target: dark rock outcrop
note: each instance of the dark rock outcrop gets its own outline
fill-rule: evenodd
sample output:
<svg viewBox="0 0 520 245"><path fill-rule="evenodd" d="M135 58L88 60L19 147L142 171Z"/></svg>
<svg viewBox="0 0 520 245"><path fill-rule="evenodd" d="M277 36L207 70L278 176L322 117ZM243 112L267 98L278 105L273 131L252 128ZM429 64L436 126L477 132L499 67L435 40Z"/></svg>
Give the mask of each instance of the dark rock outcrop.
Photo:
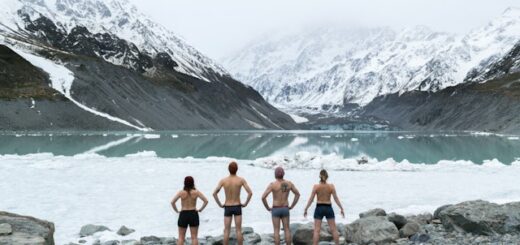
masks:
<svg viewBox="0 0 520 245"><path fill-rule="evenodd" d="M520 41L512 50L501 59L489 66L484 74L470 74L467 82L435 92L412 91L401 94L391 94L377 97L359 111L359 116L376 118L389 121L392 126L409 130L467 130L509 133L520 133L520 84Z"/></svg>
<svg viewBox="0 0 520 245"><path fill-rule="evenodd" d="M134 230L136 229L132 229L125 226L121 226L119 230L118 229L117 234L122 236L126 236L136 231Z"/></svg>
<svg viewBox="0 0 520 245"><path fill-rule="evenodd" d="M54 233L55 229L53 223L28 216L24 216L0 211L0 222L6 232L9 227L11 231L6 234L0 236L0 244L16 244L39 245L54 245Z"/></svg>
<svg viewBox="0 0 520 245"><path fill-rule="evenodd" d="M219 81L208 82L171 70L157 71L158 76L148 77L123 67L114 65L99 59L94 59L82 56L51 51L48 51L41 55L54 59L67 61L67 68L74 73L75 78L71 91L73 98L86 106L122 119L137 125L143 124L155 130L180 129L276 129L297 127L292 119L269 104L254 90L228 77L220 77ZM6 109L0 111L0 129L13 130L83 129L107 129L112 130L131 129L126 126L82 110L49 86L50 81L47 74L29 63L5 46L0 45L0 61L11 62L12 59L21 59L19 69L9 69L8 73L18 71L20 79L10 80L0 80L0 86L7 87L11 86L13 91L6 94L10 98L4 99L0 95L0 102ZM23 70L35 71L34 82L24 87L17 85L23 78ZM3 60L2 52L9 56ZM10 78L17 75L7 74ZM36 107L32 106L33 100Z"/></svg>
<svg viewBox="0 0 520 245"><path fill-rule="evenodd" d="M480 200L476 201L470 201L461 203L444 208L444 209L438 213L442 223L446 229L482 235L505 234L520 234L520 202L512 203L501 205Z"/></svg>
<svg viewBox="0 0 520 245"><path fill-rule="evenodd" d="M398 229L400 229L408 223L408 220L402 215L394 213L391 213L387 215L387 216L390 222L394 223Z"/></svg>

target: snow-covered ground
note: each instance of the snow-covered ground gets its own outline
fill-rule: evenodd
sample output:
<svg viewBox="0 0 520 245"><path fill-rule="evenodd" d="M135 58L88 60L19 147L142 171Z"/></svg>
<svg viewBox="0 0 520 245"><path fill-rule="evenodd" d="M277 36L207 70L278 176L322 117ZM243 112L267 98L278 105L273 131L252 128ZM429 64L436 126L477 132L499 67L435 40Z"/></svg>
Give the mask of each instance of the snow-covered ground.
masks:
<svg viewBox="0 0 520 245"><path fill-rule="evenodd" d="M146 235L177 236L176 217L169 204L172 197L182 186L182 180L187 175L194 176L198 188L210 198L210 205L201 215L201 235L215 235L220 233L223 213L212 200L211 193L219 179L227 175L228 158L210 158L202 159L186 158L178 159L158 158L152 151L125 156L109 158L94 154L83 154L70 157L56 156L46 153L23 155L0 155L0 210L35 216L53 221L57 228L55 236L58 245L77 240L80 226L91 223L106 225L115 230L124 224L138 231L129 238L135 238ZM346 159L338 163L336 158L326 160L326 156L314 156L325 160L312 168L306 168L296 165L286 171L286 177L294 182L302 193L301 201L292 213L292 222L308 222L302 217L304 204L309 196L312 185L318 181L318 168L322 166L330 170L330 181L336 184L339 195L346 208L347 217L338 222L349 222L355 219L359 212L372 208L379 207L402 213L433 212L439 205L474 199L483 199L499 202L520 201L520 162L516 161L508 166L493 160L480 165L464 162L443 161L436 165L415 165L405 162L396 163L391 160L373 162L349 171L335 170L337 164L349 164ZM239 174L247 178L254 192L253 201L244 211L244 225L253 227L261 233L271 231L270 216L263 207L259 198L268 183L274 179L272 169L259 163L267 161L282 163L279 157L240 161ZM100 234L102 241L112 239L114 234ZM300 156L297 161L306 161L308 156Z"/></svg>

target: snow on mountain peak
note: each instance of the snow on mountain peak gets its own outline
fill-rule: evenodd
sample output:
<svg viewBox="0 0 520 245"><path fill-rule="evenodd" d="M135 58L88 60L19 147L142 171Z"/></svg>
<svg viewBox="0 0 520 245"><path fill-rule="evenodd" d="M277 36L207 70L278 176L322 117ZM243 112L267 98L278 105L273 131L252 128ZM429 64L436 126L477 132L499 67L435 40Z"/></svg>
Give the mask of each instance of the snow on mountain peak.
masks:
<svg viewBox="0 0 520 245"><path fill-rule="evenodd" d="M519 18L520 16L520 8L518 7L508 7L502 14L502 16L509 16L515 18Z"/></svg>
<svg viewBox="0 0 520 245"><path fill-rule="evenodd" d="M273 38L264 38L223 61L227 68L240 80L254 87L270 102L280 107L291 108L331 108L349 103L364 105L381 95L393 93L401 93L414 90L435 91L463 82L468 72L485 66L506 53L520 38L520 10L511 7L502 15L483 27L472 31L464 36L434 31L425 26L410 27L397 32L387 28L361 29L350 29L326 28Z"/></svg>
<svg viewBox="0 0 520 245"><path fill-rule="evenodd" d="M13 29L25 27L17 12L19 11L30 16L31 20L44 16L50 19L68 32L76 26L83 26L93 33L109 33L133 43L142 51L154 55L161 52L168 53L179 66L174 69L210 82L215 74L223 75L227 73L224 69L179 38L175 34L138 11L138 9L127 0L2 0L4 6L8 7L0 13L0 19L4 25ZM0 26L0 30L7 29Z"/></svg>

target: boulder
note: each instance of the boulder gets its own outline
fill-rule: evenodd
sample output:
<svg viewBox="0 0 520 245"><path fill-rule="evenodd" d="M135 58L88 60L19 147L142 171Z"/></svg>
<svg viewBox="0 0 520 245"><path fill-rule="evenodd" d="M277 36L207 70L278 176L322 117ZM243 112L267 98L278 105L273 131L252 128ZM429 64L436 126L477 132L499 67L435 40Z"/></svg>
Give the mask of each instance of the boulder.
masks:
<svg viewBox="0 0 520 245"><path fill-rule="evenodd" d="M408 224L407 218L402 215L400 215L395 213L391 213L387 215L389 221L395 224L397 228L397 229L401 229L407 222Z"/></svg>
<svg viewBox="0 0 520 245"><path fill-rule="evenodd" d="M439 217L440 212L447 208L454 205L449 204L447 205L444 205L440 207L435 210L433 215L433 219L440 219L440 215Z"/></svg>
<svg viewBox="0 0 520 245"><path fill-rule="evenodd" d="M258 243L256 244L261 245L269 245L274 244L274 238L273 234L262 234L261 237L261 241ZM280 242L281 244L285 244L285 238L282 233L280 237Z"/></svg>
<svg viewBox="0 0 520 245"><path fill-rule="evenodd" d="M146 237L141 237L140 240L141 244L146 245L157 245L162 244L162 242L161 238L154 236L144 236Z"/></svg>
<svg viewBox="0 0 520 245"><path fill-rule="evenodd" d="M82 226L79 233L80 237L84 237L93 235L95 233L103 231L110 231L110 230L107 226L89 224L87 225Z"/></svg>
<svg viewBox="0 0 520 245"><path fill-rule="evenodd" d="M362 218L370 216L386 216L386 211L384 209L378 208L374 208L376 209L373 209L363 212L359 214L359 217Z"/></svg>
<svg viewBox="0 0 520 245"><path fill-rule="evenodd" d="M312 244L313 238L314 224L312 223L306 223L308 224L303 224L297 227L299 228L293 232L292 236L293 242L296 245L303 245ZM322 224L322 226L320 230L320 241L332 241L332 235L327 231L327 227L326 226Z"/></svg>
<svg viewBox="0 0 520 245"><path fill-rule="evenodd" d="M32 217L19 215L0 211L0 224L5 224L3 228L5 235L0 236L0 244L29 244L50 245L54 245L54 239L53 237L55 229L53 223ZM9 225L12 231L8 232Z"/></svg>
<svg viewBox="0 0 520 245"><path fill-rule="evenodd" d="M254 229L251 227L242 227L242 234L250 234L254 233ZM231 230L236 233L233 227Z"/></svg>
<svg viewBox="0 0 520 245"><path fill-rule="evenodd" d="M402 238L408 238L417 233L421 230L421 228L419 224L415 222L412 221L405 224L399 231L399 236Z"/></svg>
<svg viewBox="0 0 520 245"><path fill-rule="evenodd" d="M2 223L4 224L0 224L0 236L6 236L12 234L12 227L11 225L7 223Z"/></svg>
<svg viewBox="0 0 520 245"><path fill-rule="evenodd" d="M480 200L464 202L444 208L438 214L444 227L449 231L454 230L461 232L466 232L481 235L506 234L507 233L516 234L520 234L520 202L512 203L501 205Z"/></svg>
<svg viewBox="0 0 520 245"><path fill-rule="evenodd" d="M244 243L247 244L255 244L260 243L262 239L260 235L257 233L247 233L249 234L244 234ZM280 235L283 236L283 234Z"/></svg>
<svg viewBox="0 0 520 245"><path fill-rule="evenodd" d="M345 238L347 242L353 242L359 244L372 244L370 243L381 244L390 243L394 241L399 238L399 233L394 223L390 222L387 217L379 216L370 216L361 218L346 226L345 231L346 236Z"/></svg>
<svg viewBox="0 0 520 245"><path fill-rule="evenodd" d="M422 225L430 224L431 223L433 219L433 215L430 213L422 213L424 214L413 215L406 217L407 221L413 221L421 225Z"/></svg>
<svg viewBox="0 0 520 245"><path fill-rule="evenodd" d="M144 236L146 237L141 237L140 241L141 242L136 244L145 245L175 245L177 244L177 240L175 238L171 237L166 237L148 236ZM129 240L129 242L132 242L132 240Z"/></svg>
<svg viewBox="0 0 520 245"><path fill-rule="evenodd" d="M290 230L292 235L294 235L298 229L299 229L305 224L299 223L290 223Z"/></svg>
<svg viewBox="0 0 520 245"><path fill-rule="evenodd" d="M260 243L262 239L260 235L254 232L253 228L249 227L243 227L242 229L242 233L244 240L244 244L256 244ZM217 237L213 237L210 239L208 239L208 244L213 244L218 245L223 244L223 235L221 235ZM234 228L232 228L230 234L229 244L233 245L237 244L236 231Z"/></svg>
<svg viewBox="0 0 520 245"><path fill-rule="evenodd" d="M177 239L173 237L162 237L161 239L160 237L161 243L163 245L176 245L177 243Z"/></svg>
<svg viewBox="0 0 520 245"><path fill-rule="evenodd" d="M135 230L127 227L123 225L124 226L121 226L119 230L118 229L117 234L122 236L126 236L134 232L135 232Z"/></svg>

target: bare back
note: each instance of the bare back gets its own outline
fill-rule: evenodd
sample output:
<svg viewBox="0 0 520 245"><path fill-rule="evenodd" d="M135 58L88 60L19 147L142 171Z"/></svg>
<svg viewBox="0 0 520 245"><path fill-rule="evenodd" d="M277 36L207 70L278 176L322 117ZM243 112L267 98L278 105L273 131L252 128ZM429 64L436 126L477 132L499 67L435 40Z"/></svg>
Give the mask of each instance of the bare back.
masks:
<svg viewBox="0 0 520 245"><path fill-rule="evenodd" d="M325 183L321 183L314 186L316 193L317 199L317 203L322 204L331 204L331 197L334 191L334 188L332 184Z"/></svg>
<svg viewBox="0 0 520 245"><path fill-rule="evenodd" d="M240 196L242 187L244 184L244 179L235 175L231 175L231 176L225 178L221 180L222 187L224 188L225 194L225 199L226 197L224 204L226 206L230 206L241 205L241 203Z"/></svg>
<svg viewBox="0 0 520 245"><path fill-rule="evenodd" d="M276 181L271 184L273 199L273 206L288 206L289 204L288 200L289 194L293 188L293 184L289 181L284 180L278 181Z"/></svg>
<svg viewBox="0 0 520 245"><path fill-rule="evenodd" d="M189 210L196 210L196 208L197 200L199 196L199 192L196 190L192 190L189 192L188 192L184 190L179 193L181 201L181 209L182 211Z"/></svg>

